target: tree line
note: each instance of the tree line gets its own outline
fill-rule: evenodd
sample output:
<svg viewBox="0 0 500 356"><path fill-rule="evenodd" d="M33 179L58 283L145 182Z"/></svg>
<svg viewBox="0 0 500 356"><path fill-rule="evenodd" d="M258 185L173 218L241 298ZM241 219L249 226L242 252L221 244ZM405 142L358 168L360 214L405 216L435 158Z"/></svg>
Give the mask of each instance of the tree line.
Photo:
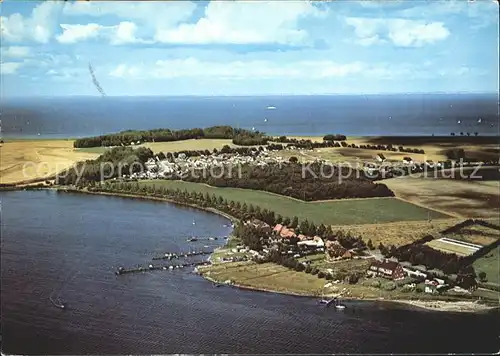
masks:
<svg viewBox="0 0 500 356"><path fill-rule="evenodd" d="M128 130L117 133L91 137L80 138L74 141L74 148L82 148L108 146L128 146L132 144L147 142L166 142L193 139L211 138L214 139L233 139L237 137L240 139L247 137L259 137L263 135L262 133L249 131L244 129L234 128L230 126L214 126L203 129L199 128L173 130L166 128L161 128L149 130Z"/></svg>
<svg viewBox="0 0 500 356"><path fill-rule="evenodd" d="M275 163L264 166L258 166L247 164L222 170L222 175L205 175L202 168L195 170L193 174L183 177L173 177L192 182L203 183L217 187L231 187L266 191L307 201L350 198L383 197L394 196L393 192L384 184L376 184L371 180L365 177L364 171L350 170L346 167L323 166L319 163L310 164L305 172L300 164L289 162L287 163Z"/></svg>
<svg viewBox="0 0 500 356"><path fill-rule="evenodd" d="M426 153L423 149L411 148L406 148L401 145L397 147L390 144L386 145L378 144L376 145L364 144L359 145L346 143L346 136L337 134L337 135L325 135L322 142L313 141L309 139L302 139L288 138L285 136L281 136L276 139L277 142L284 143L295 146L297 148L307 149L328 148L337 147L352 148L376 150L413 153L422 154Z"/></svg>

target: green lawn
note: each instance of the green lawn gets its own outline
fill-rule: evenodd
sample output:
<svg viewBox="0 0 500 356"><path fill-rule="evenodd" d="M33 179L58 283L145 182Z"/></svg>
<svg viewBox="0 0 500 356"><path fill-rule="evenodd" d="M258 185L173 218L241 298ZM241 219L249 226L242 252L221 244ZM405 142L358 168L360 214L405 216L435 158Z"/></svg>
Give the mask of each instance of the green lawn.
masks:
<svg viewBox="0 0 500 356"><path fill-rule="evenodd" d="M484 256L476 260L473 264L476 274L482 271L486 273L486 277L488 282L498 284L500 283L500 276L499 278L500 270L500 246L490 252Z"/></svg>
<svg viewBox="0 0 500 356"><path fill-rule="evenodd" d="M152 181L140 181L140 185L154 185L158 187L162 186L172 189L178 189L219 195L228 200L238 201L242 203L250 204L271 210L278 214L291 218L295 216L312 221L317 224L343 225L358 224L367 224L414 220L426 220L428 216L428 209L394 198L357 199L317 202L304 202L283 196L265 192L246 189L232 188L220 188L208 186L203 184L168 180L156 180ZM434 219L449 217L434 211L432 215Z"/></svg>

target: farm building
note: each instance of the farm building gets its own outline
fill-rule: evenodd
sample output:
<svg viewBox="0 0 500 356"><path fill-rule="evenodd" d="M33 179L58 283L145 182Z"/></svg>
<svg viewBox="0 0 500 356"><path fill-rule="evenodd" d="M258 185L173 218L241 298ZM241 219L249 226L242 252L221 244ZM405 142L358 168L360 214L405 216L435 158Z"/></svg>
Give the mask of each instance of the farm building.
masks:
<svg viewBox="0 0 500 356"><path fill-rule="evenodd" d="M439 292L439 290L445 287L445 281L441 279L436 278L432 280L425 280L425 286L424 291L427 293L434 294L438 292Z"/></svg>
<svg viewBox="0 0 500 356"><path fill-rule="evenodd" d="M380 153L376 155L375 159L379 162L383 162L387 159L386 158L382 153Z"/></svg>
<svg viewBox="0 0 500 356"><path fill-rule="evenodd" d="M289 238L296 237L296 233L295 233L294 229L285 227L283 227L279 233L282 238Z"/></svg>
<svg viewBox="0 0 500 356"><path fill-rule="evenodd" d="M413 162L412 158L408 156L407 156L403 158L403 163L408 164L412 164Z"/></svg>
<svg viewBox="0 0 500 356"><path fill-rule="evenodd" d="M377 260L372 262L367 272L368 275L374 276L378 276L395 280L399 280L404 278L405 274L403 269L401 265L397 262L386 260L382 261Z"/></svg>
<svg viewBox="0 0 500 356"><path fill-rule="evenodd" d="M331 260L335 259L340 258L347 252L347 249L342 246L337 240L333 241L326 241L325 245L326 253L327 260Z"/></svg>
<svg viewBox="0 0 500 356"><path fill-rule="evenodd" d="M279 224L278 224L273 228L273 232L277 234L279 234L283 228L283 225Z"/></svg>
<svg viewBox="0 0 500 356"><path fill-rule="evenodd" d="M256 228L260 228L262 230L266 233L270 233L273 231L269 224L257 219L253 219L248 221L247 220L246 224Z"/></svg>

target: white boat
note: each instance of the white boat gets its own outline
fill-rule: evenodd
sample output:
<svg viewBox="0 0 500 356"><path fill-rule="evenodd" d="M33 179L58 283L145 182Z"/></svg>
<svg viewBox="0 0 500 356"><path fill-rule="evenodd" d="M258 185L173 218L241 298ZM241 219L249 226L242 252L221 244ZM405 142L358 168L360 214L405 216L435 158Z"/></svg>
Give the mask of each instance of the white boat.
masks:
<svg viewBox="0 0 500 356"><path fill-rule="evenodd" d="M346 307L344 305L338 304L340 305L336 305L335 308L341 310L345 309Z"/></svg>
<svg viewBox="0 0 500 356"><path fill-rule="evenodd" d="M480 117L477 122L480 123L482 122L482 119Z"/></svg>
<svg viewBox="0 0 500 356"><path fill-rule="evenodd" d="M461 124L461 120L458 120L457 123L460 124Z"/></svg>
<svg viewBox="0 0 500 356"><path fill-rule="evenodd" d="M264 122L267 122L269 120L266 118L265 117Z"/></svg>
<svg viewBox="0 0 500 356"><path fill-rule="evenodd" d="M267 109L269 110L273 110L277 108L274 106L268 106Z"/></svg>

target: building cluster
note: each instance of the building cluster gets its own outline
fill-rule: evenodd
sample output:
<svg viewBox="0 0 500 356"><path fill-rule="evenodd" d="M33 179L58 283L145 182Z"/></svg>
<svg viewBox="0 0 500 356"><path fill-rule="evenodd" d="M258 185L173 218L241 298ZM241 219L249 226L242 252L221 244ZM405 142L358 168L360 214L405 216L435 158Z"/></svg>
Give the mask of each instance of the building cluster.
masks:
<svg viewBox="0 0 500 356"><path fill-rule="evenodd" d="M124 178L141 179L156 179L187 176L195 171L205 170L207 175L213 172L207 171L213 169L215 174L220 174L221 169L240 166L241 165L253 165L262 167L271 164L286 162L281 156L271 156L264 147L262 151L257 151L255 155L247 155L224 153L215 153L208 155L202 155L194 157L187 157L185 153L180 153L174 158L161 160L152 158L147 161L145 165L146 169L144 172L133 173L130 177L124 175Z"/></svg>

